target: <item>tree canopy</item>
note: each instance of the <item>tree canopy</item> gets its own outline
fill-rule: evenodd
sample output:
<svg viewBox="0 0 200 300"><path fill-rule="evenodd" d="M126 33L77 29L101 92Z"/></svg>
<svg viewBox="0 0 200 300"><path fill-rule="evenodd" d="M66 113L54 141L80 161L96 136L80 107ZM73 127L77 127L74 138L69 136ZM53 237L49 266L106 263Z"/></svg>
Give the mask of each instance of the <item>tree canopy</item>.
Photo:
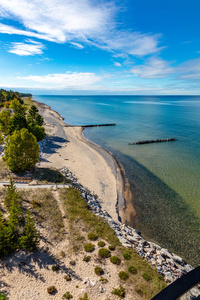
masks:
<svg viewBox="0 0 200 300"><path fill-rule="evenodd" d="M6 162L11 171L19 173L24 171L25 170L30 170L34 168L37 162L39 162L39 145L37 144L37 140L35 136L31 133L29 133L28 129L23 128L19 131L16 130L13 134L7 137L5 148L5 154L4 158L3 158Z"/></svg>

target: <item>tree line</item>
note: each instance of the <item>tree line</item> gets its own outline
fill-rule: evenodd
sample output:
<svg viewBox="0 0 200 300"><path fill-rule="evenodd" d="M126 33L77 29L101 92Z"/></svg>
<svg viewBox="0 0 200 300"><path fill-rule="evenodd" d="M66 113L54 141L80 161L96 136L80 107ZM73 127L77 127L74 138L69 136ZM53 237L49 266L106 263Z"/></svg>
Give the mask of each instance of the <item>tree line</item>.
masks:
<svg viewBox="0 0 200 300"><path fill-rule="evenodd" d="M7 188L5 199L4 203L9 213L8 219L5 219L3 214L0 209L0 257L3 257L19 249L26 249L30 251L35 251L39 243L39 234L36 229L35 223L32 215L29 210L25 216L20 204L21 197L15 186L11 178L10 180L10 184Z"/></svg>
<svg viewBox="0 0 200 300"><path fill-rule="evenodd" d="M19 93L10 91L0 90L0 101L3 94L4 100L4 107L0 115L0 130L6 137L5 153L4 160L12 171L20 173L27 169L33 169L35 165L39 160L39 146L36 142L42 140L45 136L45 130L43 126L44 122L43 118L39 113L37 107L33 104L27 113L27 107L21 98ZM0 133L0 144L4 141Z"/></svg>

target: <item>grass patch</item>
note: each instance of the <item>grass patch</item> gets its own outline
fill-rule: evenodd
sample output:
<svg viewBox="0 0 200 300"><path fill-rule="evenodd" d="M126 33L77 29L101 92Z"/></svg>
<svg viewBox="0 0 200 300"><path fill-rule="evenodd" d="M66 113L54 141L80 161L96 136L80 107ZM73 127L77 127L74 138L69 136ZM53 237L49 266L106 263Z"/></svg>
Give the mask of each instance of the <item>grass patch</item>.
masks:
<svg viewBox="0 0 200 300"><path fill-rule="evenodd" d="M47 288L47 292L50 294L52 294L56 291L56 287L55 286L51 286Z"/></svg>
<svg viewBox="0 0 200 300"><path fill-rule="evenodd" d="M105 278L101 276L102 277L98 280L103 284L104 284L108 282L109 281Z"/></svg>
<svg viewBox="0 0 200 300"><path fill-rule="evenodd" d="M66 281L71 281L72 279L70 275L65 275L64 278Z"/></svg>
<svg viewBox="0 0 200 300"><path fill-rule="evenodd" d="M129 276L128 273L127 273L124 271L120 271L118 274L118 275L120 279L125 281L126 280L127 280Z"/></svg>
<svg viewBox="0 0 200 300"><path fill-rule="evenodd" d="M92 241L96 241L98 238L98 236L94 233L89 233L88 235L88 239Z"/></svg>
<svg viewBox="0 0 200 300"><path fill-rule="evenodd" d="M7 300L9 299L5 296L7 295L5 295L0 292L0 300Z"/></svg>
<svg viewBox="0 0 200 300"><path fill-rule="evenodd" d="M108 248L109 250L114 251L116 247L113 245L109 245Z"/></svg>
<svg viewBox="0 0 200 300"><path fill-rule="evenodd" d="M131 259L131 257L130 253L126 252L124 253L123 254L124 259L129 260Z"/></svg>
<svg viewBox="0 0 200 300"><path fill-rule="evenodd" d="M63 299L69 299L73 298L73 297L68 290L63 296Z"/></svg>
<svg viewBox="0 0 200 300"><path fill-rule="evenodd" d="M137 273L137 269L133 266L130 266L128 269L128 271L132 274L136 274Z"/></svg>
<svg viewBox="0 0 200 300"><path fill-rule="evenodd" d="M84 256L83 261L88 262L91 260L91 256Z"/></svg>
<svg viewBox="0 0 200 300"><path fill-rule="evenodd" d="M34 105L38 107L38 105L29 97L21 97L21 99L25 102L23 103L27 106L27 110L29 110L32 105Z"/></svg>
<svg viewBox="0 0 200 300"><path fill-rule="evenodd" d="M1 169L0 174L0 180L7 179L5 180L9 180L11 175L11 171L9 169L6 164L6 162L4 162L1 158L0 161L0 171Z"/></svg>
<svg viewBox="0 0 200 300"><path fill-rule="evenodd" d="M88 243L84 245L84 250L87 252L92 252L94 250L95 246L91 243Z"/></svg>
<svg viewBox="0 0 200 300"><path fill-rule="evenodd" d="M103 238L105 240L109 243L115 245L120 245L120 243L114 232L107 223L102 220L102 218L95 216L88 208L88 206L82 197L80 192L72 187L67 188L69 189L60 189L59 191L60 195L60 199L63 199L66 216L69 221L70 241L73 249L74 243L80 250L83 249L83 239L78 241L78 236L80 236L80 227L84 231L88 232L92 229L94 234L96 234L99 238Z"/></svg>
<svg viewBox="0 0 200 300"><path fill-rule="evenodd" d="M123 253L128 253L130 257L130 260L125 260L123 268L125 272L129 272L129 279L127 285L134 287L139 291L141 290L143 294L143 299L150 300L164 288L166 287L166 283L164 281L157 272L157 270L152 268L152 267L148 262L143 260L137 253L134 249L127 249L122 246L119 241L114 232L107 223L103 221L100 217L94 215L88 208L88 206L84 200L81 196L80 192L75 189L71 187L68 189L59 189L60 197L64 204L65 213L69 221L70 235L70 242L73 244L78 234L80 234L80 227L85 232L90 232L91 230L100 238L104 240L110 244L111 248L107 249L102 248L98 251L106 250L109 251L115 248L116 254L119 258L123 257ZM148 282L141 276L144 272L148 273L152 279ZM130 266L134 266L137 270L137 274L132 275L128 270ZM79 249L83 249L84 242L79 243ZM76 244L77 246L77 239Z"/></svg>
<svg viewBox="0 0 200 300"><path fill-rule="evenodd" d="M71 181L61 174L57 169L53 168L36 168L32 176L32 179L36 180L42 183L71 183Z"/></svg>
<svg viewBox="0 0 200 300"><path fill-rule="evenodd" d="M57 202L52 193L49 189L44 189L38 188L40 189L31 189L27 190L25 189L21 191L22 196L22 200L24 200L24 202L28 200L30 202L32 210L35 216L36 221L46 228L49 232L50 237L54 240L59 241L63 239L63 235L64 227L62 216L59 208L57 204Z"/></svg>
<svg viewBox="0 0 200 300"><path fill-rule="evenodd" d="M120 285L120 287L116 289L115 287L111 293L114 295L116 295L120 298L125 298L126 293L124 288Z"/></svg>

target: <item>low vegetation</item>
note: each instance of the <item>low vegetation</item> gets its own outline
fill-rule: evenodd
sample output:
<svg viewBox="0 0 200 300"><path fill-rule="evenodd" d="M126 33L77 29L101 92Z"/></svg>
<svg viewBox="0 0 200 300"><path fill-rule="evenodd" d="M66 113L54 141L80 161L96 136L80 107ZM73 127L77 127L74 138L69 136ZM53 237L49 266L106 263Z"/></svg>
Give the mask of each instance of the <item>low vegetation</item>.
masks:
<svg viewBox="0 0 200 300"><path fill-rule="evenodd" d="M73 297L68 290L63 296L63 299L69 299L73 298Z"/></svg>
<svg viewBox="0 0 200 300"><path fill-rule="evenodd" d="M99 276L104 274L104 272L102 268L98 266L96 268L95 266L94 272L95 270L95 274Z"/></svg>
<svg viewBox="0 0 200 300"><path fill-rule="evenodd" d="M121 259L120 258L116 256L112 256L111 258L110 256L110 260L113 264L120 265L121 261Z"/></svg>
<svg viewBox="0 0 200 300"><path fill-rule="evenodd" d="M25 190L21 191L22 199L24 202L27 201L31 204L32 211L35 216L36 221L41 225L45 227L49 232L51 240L60 241L65 237L63 235L64 227L62 215L57 203L56 199L54 198L54 194L48 189L43 189L39 188L37 189L33 189Z"/></svg>
<svg viewBox="0 0 200 300"><path fill-rule="evenodd" d="M91 252L95 249L95 245L92 244L92 243L88 243L84 245L84 250L87 252Z"/></svg>
<svg viewBox="0 0 200 300"><path fill-rule="evenodd" d="M137 273L137 269L133 266L130 266L128 269L128 271L132 274L136 274Z"/></svg>
<svg viewBox="0 0 200 300"><path fill-rule="evenodd" d="M99 241L98 244L99 247L104 247L106 245L104 241Z"/></svg>
<svg viewBox="0 0 200 300"><path fill-rule="evenodd" d="M131 259L131 254L127 252L123 253L123 255L124 259L129 260Z"/></svg>
<svg viewBox="0 0 200 300"><path fill-rule="evenodd" d="M126 280L127 280L129 276L128 273L127 273L124 271L120 271L118 274L118 275L120 279L125 281Z"/></svg>
<svg viewBox="0 0 200 300"><path fill-rule="evenodd" d="M107 249L100 249L98 253L100 257L105 258L109 258L111 255L110 251Z"/></svg>
<svg viewBox="0 0 200 300"><path fill-rule="evenodd" d="M120 287L118 288L114 288L112 292L110 292L114 295L116 295L120 298L125 298L126 293L124 288L120 285Z"/></svg>
<svg viewBox="0 0 200 300"><path fill-rule="evenodd" d="M7 300L9 299L5 296L7 295L5 295L0 292L0 300Z"/></svg>
<svg viewBox="0 0 200 300"><path fill-rule="evenodd" d="M52 265L52 270L53 272L57 271L61 270L60 269L59 265L54 265L53 267Z"/></svg>
<svg viewBox="0 0 200 300"><path fill-rule="evenodd" d="M56 291L56 287L54 286L50 286L47 288L47 292L50 294L52 294Z"/></svg>
<svg viewBox="0 0 200 300"><path fill-rule="evenodd" d="M92 241L96 241L98 238L98 236L94 233L89 233L88 235L88 239Z"/></svg>

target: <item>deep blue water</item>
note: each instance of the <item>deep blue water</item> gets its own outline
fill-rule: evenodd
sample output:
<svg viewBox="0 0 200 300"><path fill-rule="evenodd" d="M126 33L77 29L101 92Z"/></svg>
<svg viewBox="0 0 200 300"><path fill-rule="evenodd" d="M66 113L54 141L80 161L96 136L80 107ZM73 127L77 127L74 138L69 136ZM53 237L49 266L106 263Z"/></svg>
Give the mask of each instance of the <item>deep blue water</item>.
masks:
<svg viewBox="0 0 200 300"><path fill-rule="evenodd" d="M200 96L36 96L33 98L47 104L62 115L67 123L75 125L80 125L104 123L117 123L116 127L98 127L86 129L84 133L86 137L112 151L124 166L131 185L133 196L133 202L137 212L137 217L130 223L141 231L144 236L181 255L190 263L196 265L200 263L200 184ZM128 145L129 142L135 142L139 140L170 138L174 137L179 140L174 142L133 146Z"/></svg>

